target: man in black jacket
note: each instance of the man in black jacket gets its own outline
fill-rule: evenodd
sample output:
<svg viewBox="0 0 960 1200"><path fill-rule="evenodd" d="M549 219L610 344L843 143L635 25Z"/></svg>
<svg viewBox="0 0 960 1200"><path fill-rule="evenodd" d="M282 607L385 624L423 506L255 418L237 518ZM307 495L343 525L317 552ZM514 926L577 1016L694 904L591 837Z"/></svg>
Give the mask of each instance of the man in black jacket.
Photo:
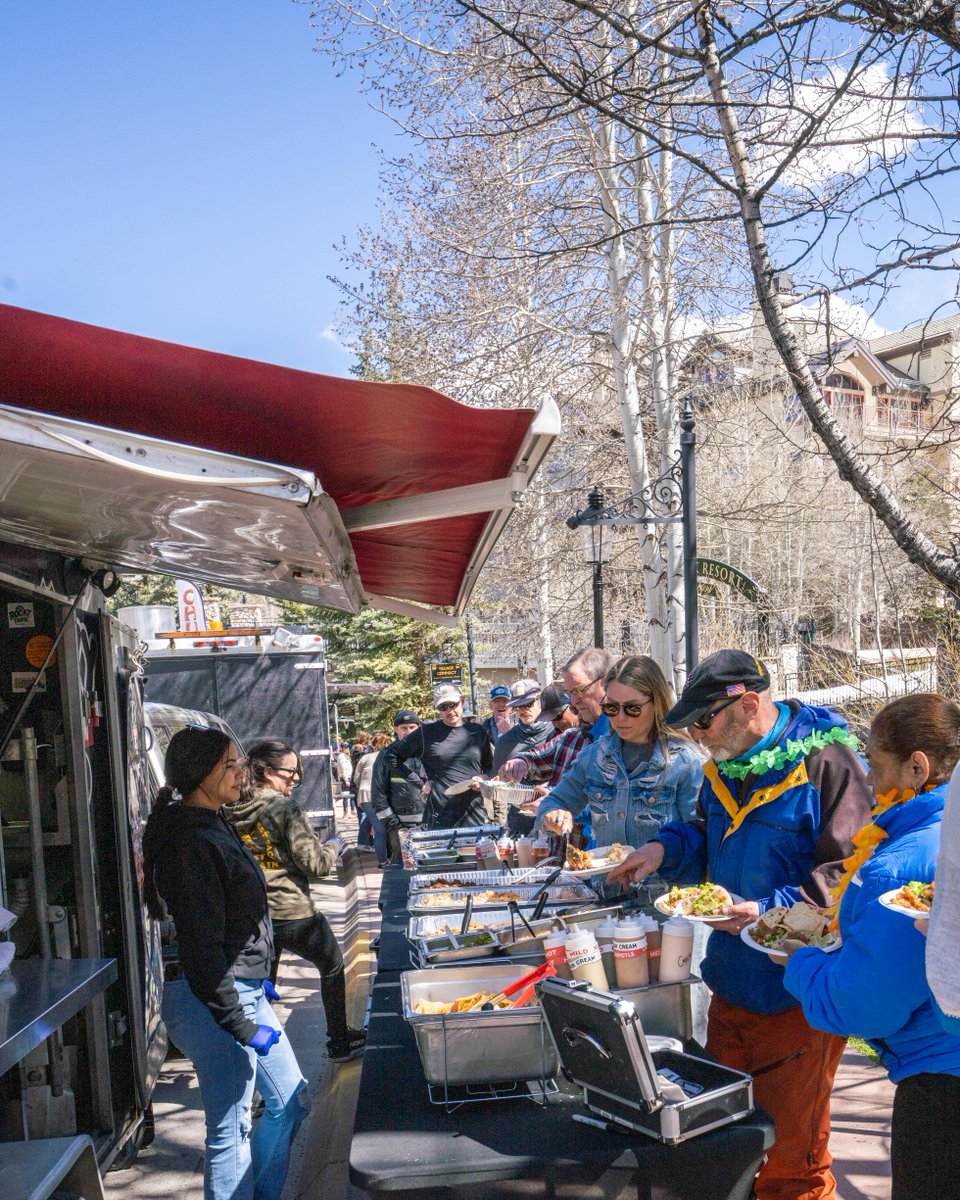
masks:
<svg viewBox="0 0 960 1200"><path fill-rule="evenodd" d="M534 749L544 744L556 735L551 722L541 718L541 685L536 679L521 679L513 683L510 689L511 697L507 708L518 715L517 723L497 741L495 748L492 768L494 775L507 760L524 751Z"/></svg>
<svg viewBox="0 0 960 1200"><path fill-rule="evenodd" d="M448 789L476 777L488 774L492 761L492 744L487 733L480 725L464 722L462 693L454 684L442 684L435 689L434 702L440 719L426 723L382 751L387 769L391 775L411 760L419 759L426 778L427 801L422 824L424 829L431 829L484 824L488 819L479 791L474 787L448 795Z"/></svg>
<svg viewBox="0 0 960 1200"><path fill-rule="evenodd" d="M388 830L389 863L402 863L400 836L402 830L416 828L422 822L425 800L422 790L426 779L421 761L415 756L391 768L384 750L378 754L374 764L371 785L371 798L376 814ZM399 741L420 728L422 720L413 710L402 709L394 717L395 740Z"/></svg>

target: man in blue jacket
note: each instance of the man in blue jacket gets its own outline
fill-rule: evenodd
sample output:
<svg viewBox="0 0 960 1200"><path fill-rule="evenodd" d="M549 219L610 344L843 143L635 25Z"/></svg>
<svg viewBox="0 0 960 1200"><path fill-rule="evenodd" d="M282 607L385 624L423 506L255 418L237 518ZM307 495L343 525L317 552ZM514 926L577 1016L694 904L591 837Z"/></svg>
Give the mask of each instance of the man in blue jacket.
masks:
<svg viewBox="0 0 960 1200"><path fill-rule="evenodd" d="M869 818L872 798L862 763L843 719L827 709L772 699L767 666L743 650L722 650L702 661L690 674L679 701L664 719L667 725L684 728L710 753L695 821L670 823L610 874L610 882L642 879L656 870L671 882L694 884L709 878L744 900L726 908L727 920L714 924L700 972L713 993L709 1010L707 1049L722 1063L752 1073L768 1067L755 1081L755 1098L777 1121L777 1140L759 1174L755 1190L760 1200L835 1200L836 1190L828 1147L830 1091L844 1040L809 1027L797 1002L783 987L783 968L739 939L740 931L773 905L790 905L807 896L818 904L828 901L818 881L831 878L826 864L837 863L852 852L852 838Z"/></svg>

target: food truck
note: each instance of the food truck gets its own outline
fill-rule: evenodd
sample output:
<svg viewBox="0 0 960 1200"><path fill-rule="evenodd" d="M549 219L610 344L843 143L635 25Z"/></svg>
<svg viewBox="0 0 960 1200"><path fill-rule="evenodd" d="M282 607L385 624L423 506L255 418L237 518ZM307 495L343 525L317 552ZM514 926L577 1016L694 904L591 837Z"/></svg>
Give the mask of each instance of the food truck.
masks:
<svg viewBox="0 0 960 1200"><path fill-rule="evenodd" d="M266 737L277 738L298 749L305 773L295 796L321 838L335 834L331 742L328 704L326 648L322 635L279 627L179 630L173 607L155 605L121 609L118 618L139 631L146 656L145 694L149 701L184 706L216 714L227 722L244 746Z"/></svg>
<svg viewBox="0 0 960 1200"><path fill-rule="evenodd" d="M365 605L452 625L462 616L478 573L560 428L556 408L475 410L425 388L336 379L178 346L0 305L0 905L0 1171L11 1195L47 1196L64 1187L88 1199L99 1194L99 1172L130 1157L150 1135L150 1097L164 1053L161 932L141 904L142 833L155 788L148 765L153 735L143 706L147 666L140 633L106 611L122 572L169 574L355 612Z"/></svg>

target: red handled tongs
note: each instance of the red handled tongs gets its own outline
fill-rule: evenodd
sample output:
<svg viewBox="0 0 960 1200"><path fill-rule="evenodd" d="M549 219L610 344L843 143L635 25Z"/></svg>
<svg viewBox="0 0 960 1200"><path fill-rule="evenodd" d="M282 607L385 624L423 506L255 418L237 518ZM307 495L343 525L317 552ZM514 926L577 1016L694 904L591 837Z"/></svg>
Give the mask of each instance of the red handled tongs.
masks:
<svg viewBox="0 0 960 1200"><path fill-rule="evenodd" d="M544 963L519 978L507 986L500 992L470 1011L474 1011L477 1007L481 1011L490 1011L496 1008L498 1003L520 993L509 1007L521 1007L531 1000L536 984L557 972L551 963Z"/></svg>

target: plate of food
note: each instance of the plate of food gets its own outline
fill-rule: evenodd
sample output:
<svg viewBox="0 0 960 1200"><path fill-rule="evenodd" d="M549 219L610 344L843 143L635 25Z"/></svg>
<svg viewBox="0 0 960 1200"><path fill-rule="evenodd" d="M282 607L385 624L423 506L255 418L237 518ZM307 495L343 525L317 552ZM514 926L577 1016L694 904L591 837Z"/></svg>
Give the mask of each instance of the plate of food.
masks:
<svg viewBox="0 0 960 1200"><path fill-rule="evenodd" d="M566 850L565 869L564 874L579 878L588 878L593 875L607 873L626 859L633 848L617 843L608 846L598 847L591 850L582 850L568 845Z"/></svg>
<svg viewBox="0 0 960 1200"><path fill-rule="evenodd" d="M915 920L928 917L934 897L935 882L911 881L899 888L890 890L879 897L880 904L886 908Z"/></svg>
<svg viewBox="0 0 960 1200"><path fill-rule="evenodd" d="M681 916L694 921L711 922L727 919L721 911L723 906L743 902L743 898L712 882L708 882L699 885L683 887L673 886L668 893L654 900L654 907L666 916Z"/></svg>
<svg viewBox="0 0 960 1200"><path fill-rule="evenodd" d="M789 908L785 906L774 906L753 923L742 929L740 936L742 941L753 949L763 952L782 960L788 957L777 949L789 941L804 946L812 946L830 954L842 945L839 933L829 929L830 917L819 910L801 901Z"/></svg>

